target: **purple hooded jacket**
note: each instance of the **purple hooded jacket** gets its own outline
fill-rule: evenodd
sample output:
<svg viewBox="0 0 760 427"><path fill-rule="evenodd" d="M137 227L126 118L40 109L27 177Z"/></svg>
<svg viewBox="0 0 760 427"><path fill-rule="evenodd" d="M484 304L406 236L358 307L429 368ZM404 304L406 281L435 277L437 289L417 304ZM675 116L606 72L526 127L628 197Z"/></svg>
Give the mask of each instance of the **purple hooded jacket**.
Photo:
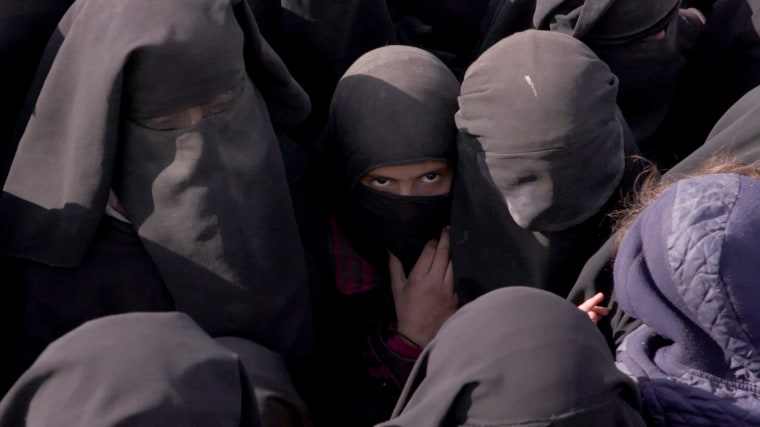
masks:
<svg viewBox="0 0 760 427"><path fill-rule="evenodd" d="M618 350L618 366L638 380L648 426L733 426L760 425L760 313L755 306L760 296L760 288L757 283L760 272L760 219L756 212L760 204L760 180L734 174L713 174L679 181L646 208L625 236L615 261L614 275L617 298L622 309L645 323L628 336Z"/></svg>

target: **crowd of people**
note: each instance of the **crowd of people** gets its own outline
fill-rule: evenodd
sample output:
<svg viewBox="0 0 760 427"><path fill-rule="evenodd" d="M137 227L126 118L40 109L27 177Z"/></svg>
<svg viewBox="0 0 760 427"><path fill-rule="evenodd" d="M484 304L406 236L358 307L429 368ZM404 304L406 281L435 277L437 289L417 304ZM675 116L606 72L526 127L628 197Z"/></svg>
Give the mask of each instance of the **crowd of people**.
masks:
<svg viewBox="0 0 760 427"><path fill-rule="evenodd" d="M0 426L405 426L760 426L760 320L753 285L760 251L760 45L760 0L12 0L0 13L0 86L7 95L0 116L0 244L2 336L7 360L1 372Z"/></svg>

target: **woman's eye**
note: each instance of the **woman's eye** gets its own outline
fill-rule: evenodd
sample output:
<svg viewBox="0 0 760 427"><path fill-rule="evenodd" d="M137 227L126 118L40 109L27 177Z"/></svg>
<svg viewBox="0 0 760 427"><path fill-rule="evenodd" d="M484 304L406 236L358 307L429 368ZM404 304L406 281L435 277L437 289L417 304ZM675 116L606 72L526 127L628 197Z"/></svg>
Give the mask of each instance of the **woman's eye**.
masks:
<svg viewBox="0 0 760 427"><path fill-rule="evenodd" d="M431 183L435 182L439 179L441 175L438 173L429 173L425 175L424 175L422 179L423 182L427 183Z"/></svg>
<svg viewBox="0 0 760 427"><path fill-rule="evenodd" d="M378 187L383 187L387 186L390 183L387 177L376 177L372 179L372 184Z"/></svg>
<svg viewBox="0 0 760 427"><path fill-rule="evenodd" d="M134 119L135 122L147 128L157 130L173 130L192 127L197 121L188 109L172 114L161 116L142 119Z"/></svg>

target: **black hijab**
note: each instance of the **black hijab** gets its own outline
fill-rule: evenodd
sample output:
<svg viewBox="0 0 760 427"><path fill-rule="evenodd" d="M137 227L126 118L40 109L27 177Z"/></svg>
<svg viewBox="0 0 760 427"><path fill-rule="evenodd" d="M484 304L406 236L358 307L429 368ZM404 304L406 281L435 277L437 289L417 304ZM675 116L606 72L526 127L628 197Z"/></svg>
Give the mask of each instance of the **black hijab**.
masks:
<svg viewBox="0 0 760 427"><path fill-rule="evenodd" d="M489 49L468 69L462 86L457 116L459 161L452 214L452 251L455 277L461 299L469 300L497 285L527 285L547 289L565 297L585 261L607 237L610 229L604 218L632 179L632 164L624 158L636 152L631 134L615 103L618 80L605 64L584 44L569 36L552 32L529 30L506 38Z"/></svg>
<svg viewBox="0 0 760 427"><path fill-rule="evenodd" d="M339 220L357 251L385 271L386 248L398 256L408 271L413 266L426 242L440 234L442 228L449 223L450 196L399 196L374 190L360 183L360 179L373 168L431 161L441 161L453 164L456 155L454 115L459 84L449 69L435 56L418 48L403 46L388 46L371 51L359 58L342 77L335 91L330 110L329 132L333 155L340 174L339 181L346 198Z"/></svg>
<svg viewBox="0 0 760 427"><path fill-rule="evenodd" d="M3 253L55 266L77 266L91 245L112 188L166 283L178 310L187 312L212 334L234 334L254 340L294 358L310 346L310 316L304 261L274 127L294 126L308 114L308 99L260 35L247 4L239 0L175 0L157 3L146 0L124 3L81 0L71 7L58 28L64 40L51 52L50 68L39 71L46 77L14 159L0 204L0 249Z"/></svg>
<svg viewBox="0 0 760 427"><path fill-rule="evenodd" d="M86 323L52 343L0 402L0 427L59 425L74 427L217 426L241 427L309 425L302 402L295 393L278 355L252 342L230 337L212 339L184 313L133 313L104 317Z"/></svg>
<svg viewBox="0 0 760 427"><path fill-rule="evenodd" d="M678 12L681 0L537 0L534 21L535 28L555 31L570 35L583 41L607 64L620 81L617 101L639 144L644 147L665 118L676 87L676 81L679 70L683 67L684 61L678 46ZM665 29L664 39L644 41L645 37L656 34Z"/></svg>
<svg viewBox="0 0 760 427"><path fill-rule="evenodd" d="M390 420L377 427L433 426L644 426L638 411L640 403L637 388L631 379L617 369L601 335L585 314L561 298L540 290L522 287L512 287L491 292L463 307L444 324L434 339L421 353Z"/></svg>

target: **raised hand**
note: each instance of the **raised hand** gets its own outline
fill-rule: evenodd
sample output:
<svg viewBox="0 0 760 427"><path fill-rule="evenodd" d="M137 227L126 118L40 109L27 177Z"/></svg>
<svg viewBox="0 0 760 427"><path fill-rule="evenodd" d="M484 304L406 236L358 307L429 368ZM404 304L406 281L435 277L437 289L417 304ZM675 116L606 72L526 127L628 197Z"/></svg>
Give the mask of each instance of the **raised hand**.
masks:
<svg viewBox="0 0 760 427"><path fill-rule="evenodd" d="M458 299L453 286L453 275L449 249L450 245L449 230L447 226L441 233L439 240L432 240L427 243L407 278L401 263L393 254L389 254L389 265L392 289L397 318L397 330L404 337L423 347L429 343L442 325L458 309Z"/></svg>

